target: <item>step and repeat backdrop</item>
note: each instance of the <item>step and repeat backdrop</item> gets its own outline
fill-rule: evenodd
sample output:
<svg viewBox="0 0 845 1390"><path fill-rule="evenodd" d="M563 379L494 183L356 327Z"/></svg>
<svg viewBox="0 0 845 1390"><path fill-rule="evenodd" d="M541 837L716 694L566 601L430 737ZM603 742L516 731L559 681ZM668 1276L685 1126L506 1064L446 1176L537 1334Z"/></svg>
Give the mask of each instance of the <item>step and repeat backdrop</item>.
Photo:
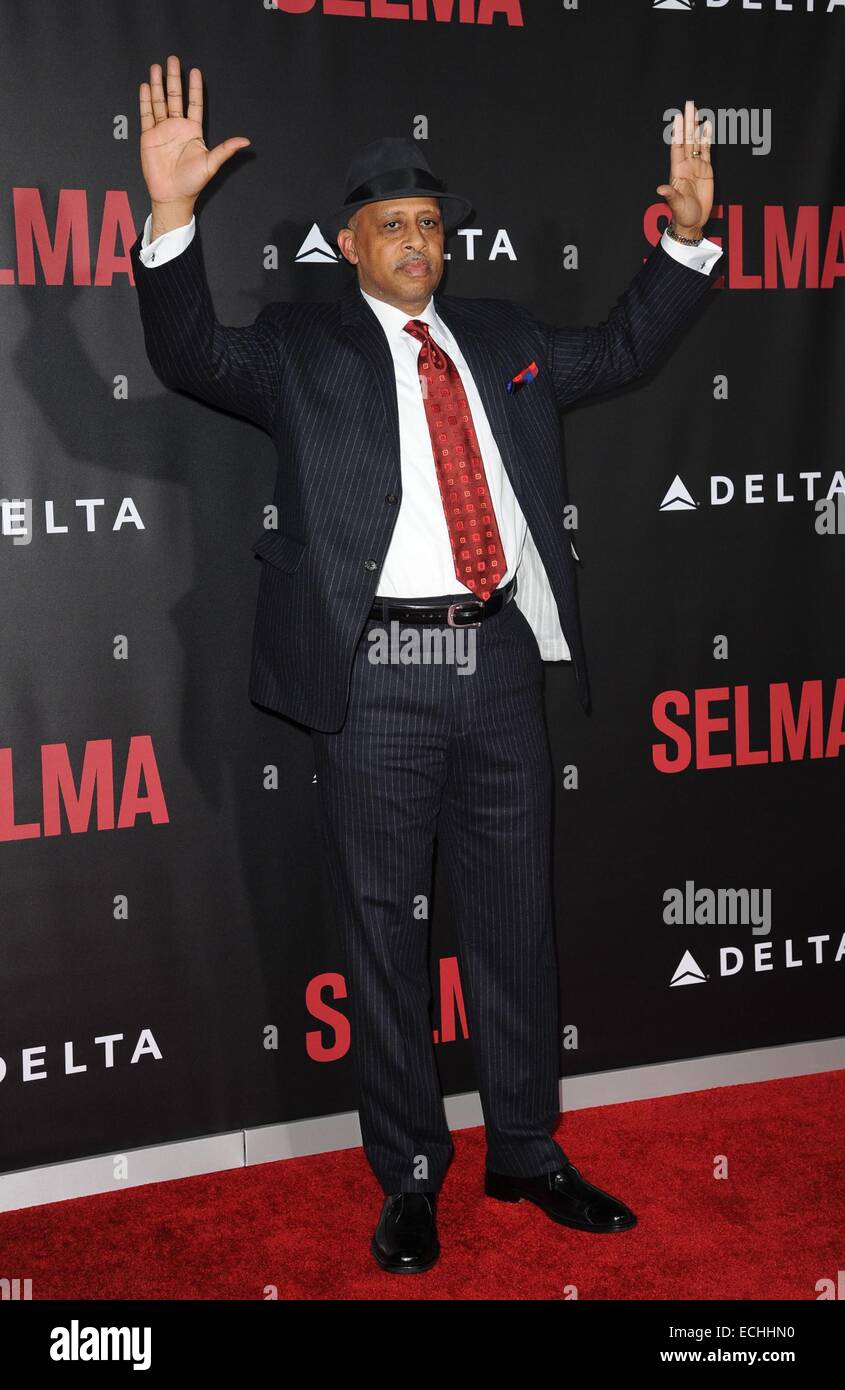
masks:
<svg viewBox="0 0 845 1390"><path fill-rule="evenodd" d="M340 201L349 153L382 133L417 137L435 171L474 201L474 214L450 240L444 291L512 299L559 325L600 323L660 236L668 211L654 188L668 177L671 116L691 97L714 122L715 207L705 233L725 250L709 299L646 378L566 413L565 455L593 709L584 715L568 663L545 666L547 717L556 783L555 840L563 1079L575 1075L837 1036L843 1032L842 766L845 720L845 453L844 0L625 0L279 0L278 5L79 0L71 6L5 6L0 17L0 607L0 1121L0 1171L355 1109L357 1096L344 964L321 852L310 733L247 699L249 657L260 564L250 549L272 495L276 461L272 440L251 424L164 388L147 363L128 251L150 210L138 160L138 84L172 52L205 75L207 143L240 134L253 144L226 165L197 208L218 319L247 325L271 299L334 300L355 274L321 235L319 217ZM420 919L431 927L432 1034L445 1094L476 1089L446 877L438 872Z"/></svg>

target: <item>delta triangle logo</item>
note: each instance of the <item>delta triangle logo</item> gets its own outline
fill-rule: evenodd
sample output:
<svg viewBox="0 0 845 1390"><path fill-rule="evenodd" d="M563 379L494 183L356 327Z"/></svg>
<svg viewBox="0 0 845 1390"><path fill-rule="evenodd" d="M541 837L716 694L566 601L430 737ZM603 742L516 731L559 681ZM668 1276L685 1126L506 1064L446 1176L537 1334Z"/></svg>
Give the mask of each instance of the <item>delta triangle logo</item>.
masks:
<svg viewBox="0 0 845 1390"><path fill-rule="evenodd" d="M699 505L694 499L679 476L677 474L661 502L659 510L664 511L686 511L695 510Z"/></svg>
<svg viewBox="0 0 845 1390"><path fill-rule="evenodd" d="M314 223L307 234L295 257L296 263L328 264L338 264L339 257L328 244L316 223Z"/></svg>
<svg viewBox="0 0 845 1390"><path fill-rule="evenodd" d="M690 11L693 7L692 0L653 0L652 8L656 10L679 10Z"/></svg>
<svg viewBox="0 0 845 1390"><path fill-rule="evenodd" d="M671 979L670 986L688 985L706 982L706 977L688 949L684 954Z"/></svg>

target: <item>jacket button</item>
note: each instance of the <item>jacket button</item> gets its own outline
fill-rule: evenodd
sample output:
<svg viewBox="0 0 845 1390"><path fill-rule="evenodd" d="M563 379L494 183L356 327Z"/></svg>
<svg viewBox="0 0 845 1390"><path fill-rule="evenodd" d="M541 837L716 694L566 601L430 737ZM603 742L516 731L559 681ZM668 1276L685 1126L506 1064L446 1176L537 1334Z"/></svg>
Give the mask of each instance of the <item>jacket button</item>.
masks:
<svg viewBox="0 0 845 1390"><path fill-rule="evenodd" d="M392 493L388 493L385 497L385 501L388 503L395 503L397 500L397 495Z"/></svg>
<svg viewBox="0 0 845 1390"><path fill-rule="evenodd" d="M376 569L376 562L371 559L367 559L364 563L364 568L371 571Z"/></svg>

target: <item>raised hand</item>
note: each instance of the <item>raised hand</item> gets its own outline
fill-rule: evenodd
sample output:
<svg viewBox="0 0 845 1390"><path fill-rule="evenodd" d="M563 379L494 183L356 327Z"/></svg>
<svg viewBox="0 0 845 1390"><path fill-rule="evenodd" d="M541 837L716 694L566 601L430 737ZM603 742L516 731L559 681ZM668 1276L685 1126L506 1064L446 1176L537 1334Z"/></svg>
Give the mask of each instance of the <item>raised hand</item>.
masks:
<svg viewBox="0 0 845 1390"><path fill-rule="evenodd" d="M141 134L140 147L142 172L153 204L154 223L159 222L158 230L166 229L161 224L175 217L190 220L193 204L199 194L220 168L237 150L251 144L247 137L231 137L209 150L204 141L202 129L203 106L201 69L190 68L187 115L183 114L181 67L178 56L169 55L166 64L166 94L163 86L161 64L153 64L150 69L150 80L141 84L139 90Z"/></svg>
<svg viewBox="0 0 845 1390"><path fill-rule="evenodd" d="M711 213L714 191L714 176L710 154L712 125L709 119L700 126L698 109L691 100L686 100L683 116L679 113L674 117L670 158L670 183L657 186L656 191L664 197L671 210L676 229L683 235L698 236Z"/></svg>

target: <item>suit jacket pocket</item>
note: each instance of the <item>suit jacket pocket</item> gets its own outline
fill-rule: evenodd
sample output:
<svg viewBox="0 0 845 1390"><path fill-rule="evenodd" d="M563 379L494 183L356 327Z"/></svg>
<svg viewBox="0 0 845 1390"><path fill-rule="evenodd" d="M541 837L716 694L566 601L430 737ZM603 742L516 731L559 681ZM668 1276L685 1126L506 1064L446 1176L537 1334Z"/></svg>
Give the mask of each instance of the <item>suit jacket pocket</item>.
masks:
<svg viewBox="0 0 845 1390"><path fill-rule="evenodd" d="M286 573L295 571L301 560L307 543L297 537L272 530L266 530L253 545L253 552Z"/></svg>

